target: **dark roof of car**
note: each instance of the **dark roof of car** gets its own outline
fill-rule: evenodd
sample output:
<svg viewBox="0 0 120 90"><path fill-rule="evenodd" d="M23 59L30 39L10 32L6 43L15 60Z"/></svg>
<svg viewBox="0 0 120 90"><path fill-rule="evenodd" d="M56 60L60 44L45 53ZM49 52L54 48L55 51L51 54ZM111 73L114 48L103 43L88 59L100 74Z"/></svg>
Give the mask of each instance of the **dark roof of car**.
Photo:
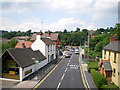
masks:
<svg viewBox="0 0 120 90"><path fill-rule="evenodd" d="M108 50L113 51L120 52L120 41L114 41L110 43L104 47L103 48L104 50Z"/></svg>
<svg viewBox="0 0 120 90"><path fill-rule="evenodd" d="M103 61L103 64L105 71L112 71L112 69L111 65L109 61Z"/></svg>
<svg viewBox="0 0 120 90"><path fill-rule="evenodd" d="M29 66L36 63L34 61L33 58L40 58L41 61L46 59L46 57L39 51L33 51L32 49L28 48L17 48L15 49L11 49L4 51L7 52L8 52L11 57L12 55L12 57L16 62L19 66L23 68ZM5 53L2 55L2 59L3 58Z"/></svg>
<svg viewBox="0 0 120 90"><path fill-rule="evenodd" d="M54 43L51 39L47 38L41 38L41 39L45 44L50 45L54 45Z"/></svg>

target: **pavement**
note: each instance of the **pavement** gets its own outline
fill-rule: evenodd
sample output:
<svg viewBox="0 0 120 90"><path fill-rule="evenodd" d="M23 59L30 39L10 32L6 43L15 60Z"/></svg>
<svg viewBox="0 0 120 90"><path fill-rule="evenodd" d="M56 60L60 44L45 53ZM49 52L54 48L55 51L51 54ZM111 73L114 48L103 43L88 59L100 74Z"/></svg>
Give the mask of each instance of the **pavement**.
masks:
<svg viewBox="0 0 120 90"><path fill-rule="evenodd" d="M82 80L84 78L87 88L91 89L94 88L98 88L95 85L91 75L87 70L87 63L81 58L80 62L81 64L81 68L83 73L82 73L84 77L83 78L79 77L77 74L78 74L78 70L75 71L77 72L73 71L71 73L71 69L69 67L66 74L68 76L67 78L64 74L63 76L62 73L65 71L61 70L59 70L63 67L65 68L68 63L69 59L66 63L66 65L64 61L63 64L65 66L60 66L56 71L56 73L60 74L60 75L55 76L57 75L56 74L52 76L48 81L50 83L45 82L47 83L42 83L39 87L39 88L43 87L41 88L45 87L52 88L56 87L65 88L73 88L77 87L78 88L82 88L84 87L83 84L84 83L80 82L79 83L79 78L82 82ZM12 84L11 87L6 87L9 88L33 88L39 83L40 83L41 80L54 68L56 64L53 64L44 69L43 67L42 71L45 71L41 73L40 72L38 77L36 80L36 75L39 73L33 73L35 74L31 75L23 81L21 82L14 82L12 87ZM76 66L76 62L72 61L72 64L70 65L74 65L75 64ZM61 82L57 83L56 82L61 81L61 77L65 79L62 80L62 84ZM55 82L53 85L51 82L52 81L55 80ZM76 81L78 84L78 81L80 86L76 85ZM54 74L54 72L50 73L53 74ZM64 57L59 57L62 58ZM68 86L70 87L65 87ZM59 60L58 62L60 62ZM6 88L5 86L4 88ZM56 76L56 79L55 78ZM49 86L46 86L47 85Z"/></svg>

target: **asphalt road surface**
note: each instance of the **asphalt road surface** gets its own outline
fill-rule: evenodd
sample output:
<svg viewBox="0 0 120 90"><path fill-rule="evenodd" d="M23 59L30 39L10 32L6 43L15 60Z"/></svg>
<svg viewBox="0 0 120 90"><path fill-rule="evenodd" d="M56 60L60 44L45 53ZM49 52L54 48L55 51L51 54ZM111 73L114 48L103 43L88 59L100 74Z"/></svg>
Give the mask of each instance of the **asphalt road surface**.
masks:
<svg viewBox="0 0 120 90"><path fill-rule="evenodd" d="M57 90L64 88L79 88L83 89L84 87L82 80L79 66L79 62L78 61L79 55L77 55L73 53L70 58L63 58L59 65L57 67L44 81L38 86L35 88L53 88Z"/></svg>

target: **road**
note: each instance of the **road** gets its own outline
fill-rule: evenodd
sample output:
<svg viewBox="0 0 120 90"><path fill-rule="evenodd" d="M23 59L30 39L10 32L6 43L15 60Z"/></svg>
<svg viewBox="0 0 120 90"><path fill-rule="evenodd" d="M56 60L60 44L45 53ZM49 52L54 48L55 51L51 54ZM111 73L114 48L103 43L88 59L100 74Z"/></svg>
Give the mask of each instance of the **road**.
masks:
<svg viewBox="0 0 120 90"><path fill-rule="evenodd" d="M50 75L36 86L35 88L56 88L54 89L58 90L62 88L84 88L84 87L81 76L79 65L78 58L79 60L79 55L77 55L73 53L70 58L63 58L59 64Z"/></svg>

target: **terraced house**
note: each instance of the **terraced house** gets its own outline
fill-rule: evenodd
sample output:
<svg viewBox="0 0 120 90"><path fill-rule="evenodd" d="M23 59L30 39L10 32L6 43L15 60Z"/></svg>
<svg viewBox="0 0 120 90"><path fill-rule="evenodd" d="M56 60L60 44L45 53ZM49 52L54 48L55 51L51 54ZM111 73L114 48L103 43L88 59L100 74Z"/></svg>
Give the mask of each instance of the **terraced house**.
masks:
<svg viewBox="0 0 120 90"><path fill-rule="evenodd" d="M115 84L120 87L120 41L113 41L111 42L107 45L104 47L103 46L102 55L102 60L100 61L101 63L100 67L99 68L99 69L101 73L102 74L110 81L114 83Z"/></svg>

